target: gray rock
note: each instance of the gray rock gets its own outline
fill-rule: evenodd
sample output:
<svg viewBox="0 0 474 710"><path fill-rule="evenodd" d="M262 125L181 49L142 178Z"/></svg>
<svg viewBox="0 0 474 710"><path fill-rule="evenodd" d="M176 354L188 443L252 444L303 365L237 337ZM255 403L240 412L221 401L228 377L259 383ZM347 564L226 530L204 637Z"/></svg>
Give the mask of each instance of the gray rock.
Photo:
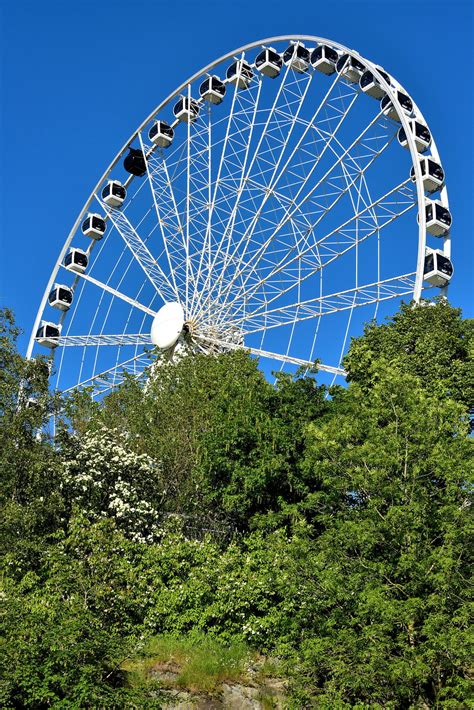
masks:
<svg viewBox="0 0 474 710"><path fill-rule="evenodd" d="M262 704L260 701L260 692L258 688L236 684L228 684L224 683L222 686L223 706L221 706L227 710L262 710Z"/></svg>

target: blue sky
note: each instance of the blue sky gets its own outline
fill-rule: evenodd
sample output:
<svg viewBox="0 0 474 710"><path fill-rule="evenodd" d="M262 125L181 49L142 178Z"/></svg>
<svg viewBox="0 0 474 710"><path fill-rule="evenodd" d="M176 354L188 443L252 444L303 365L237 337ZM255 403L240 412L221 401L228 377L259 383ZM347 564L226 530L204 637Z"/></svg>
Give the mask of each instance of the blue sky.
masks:
<svg viewBox="0 0 474 710"><path fill-rule="evenodd" d="M452 233L455 277L449 292L452 304L462 307L465 316L473 317L473 203L472 18L472 3L467 1L355 2L309 3L241 1L233 3L105 0L68 2L0 0L1 86L2 104L0 130L2 161L0 169L0 225L1 229L0 304L14 309L19 325L28 333L57 254L92 187L124 141L159 102L189 76L210 61L248 42L278 34L313 34L330 38L355 49L391 72L416 99L436 139L446 173L454 221ZM26 335L20 343L26 348Z"/></svg>

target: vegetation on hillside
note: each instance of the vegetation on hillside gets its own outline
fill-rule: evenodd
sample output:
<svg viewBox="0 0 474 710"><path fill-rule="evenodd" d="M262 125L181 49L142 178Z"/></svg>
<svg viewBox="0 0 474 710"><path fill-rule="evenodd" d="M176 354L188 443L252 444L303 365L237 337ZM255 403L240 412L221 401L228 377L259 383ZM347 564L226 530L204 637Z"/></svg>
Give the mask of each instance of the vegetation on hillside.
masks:
<svg viewBox="0 0 474 710"><path fill-rule="evenodd" d="M136 679L153 654L210 646L207 666L196 650L196 667L209 666L210 686L241 672L244 659L260 654L275 658L289 679L289 708L468 708L473 702L469 620L470 531L473 463L469 413L474 401L473 327L444 300L430 307L405 306L383 326L369 325L361 338L353 341L345 362L349 386L325 390L312 374L278 375L275 387L266 381L255 361L242 351L213 357L188 355L172 366L157 367L146 389L131 378L97 405L84 392L60 404L48 394L46 361L25 361L16 350L17 331L10 311L2 312L0 325L0 543L2 554L0 701L1 708L136 708L160 706L149 684ZM37 432L59 405L64 415L55 444Z"/></svg>

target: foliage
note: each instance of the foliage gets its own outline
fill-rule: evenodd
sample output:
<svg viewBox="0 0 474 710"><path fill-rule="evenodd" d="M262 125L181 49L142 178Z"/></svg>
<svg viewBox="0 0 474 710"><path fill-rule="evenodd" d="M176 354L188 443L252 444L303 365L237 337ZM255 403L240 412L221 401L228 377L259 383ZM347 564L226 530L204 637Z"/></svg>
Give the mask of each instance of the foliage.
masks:
<svg viewBox="0 0 474 710"><path fill-rule="evenodd" d="M161 467L146 454L137 454L129 448L126 435L102 426L94 431L90 431L82 439L72 436L67 437L63 444L63 469L61 477L61 491L68 507L78 509L91 520L107 518L113 519L126 536L139 541L152 540L159 518L159 509L161 501L160 488Z"/></svg>
<svg viewBox="0 0 474 710"><path fill-rule="evenodd" d="M39 574L27 573L19 584L5 575L4 579L2 627L2 651L0 655L0 706L6 707L118 707L122 694L114 686L121 684L120 664L126 656L135 622L139 618L138 603L132 595L133 579L132 555L127 542L107 520L91 526L85 519L72 519L67 538L60 537L44 557Z"/></svg>
<svg viewBox="0 0 474 710"><path fill-rule="evenodd" d="M0 440L2 579L0 706L7 708L160 707L144 679L151 664L180 655L185 687L213 688L224 677L229 678L247 653L270 653L282 659L293 682L293 707L350 708L470 707L470 651L468 631L472 471L472 439L468 434L467 412L472 405L472 328L444 301L426 308L405 306L385 326L370 325L360 339L353 341L346 359L350 385L327 392L312 376L278 375L275 388L266 381L254 361L241 351L215 357L186 356L173 366L161 362L145 389L131 378L99 404L82 392L65 403L63 424L54 447L41 429L56 405L47 392L48 365L43 360L27 362L16 351L17 330L8 311L0 318ZM39 406L26 406L33 397Z"/></svg>
<svg viewBox="0 0 474 710"><path fill-rule="evenodd" d="M415 378L380 368L369 399L359 385L353 385L336 403L332 415L323 426L310 428L306 464L320 484L310 499L314 525L322 532L296 570L306 603L300 638L292 641L301 651L301 674L306 691L313 686L315 696L327 702L376 702L382 707L412 707L422 701L435 708L449 697L457 708L467 696L469 654L468 631L469 594L466 585L471 561L469 555L470 505L469 494L472 489L472 442L466 438L467 425L462 420L463 406L447 399L440 408L438 399L419 387Z"/></svg>
<svg viewBox="0 0 474 710"><path fill-rule="evenodd" d="M12 566L20 571L27 571L34 563L40 550L47 541L49 535L61 525L62 502L57 493L57 457L47 437L37 435L53 408L53 403L48 393L48 363L43 359L27 361L16 351L16 340L20 332L15 326L12 313L7 310L0 310L0 552L6 556Z"/></svg>
<svg viewBox="0 0 474 710"><path fill-rule="evenodd" d="M411 304L403 304L399 312L382 325L370 324L366 327L364 336L352 342L345 364L349 374L348 381L357 383L367 388L377 381L381 364L418 378L419 384L441 399L447 397L463 403L465 407L472 407L474 400L474 370L472 366L474 351L474 321L460 319L460 310L453 307L442 297L438 302L422 302L421 306L415 307Z"/></svg>
<svg viewBox="0 0 474 710"><path fill-rule="evenodd" d="M319 417L327 408L324 388L317 385L315 379L286 375L279 376L275 390L257 368L257 363L241 351L212 358L201 355L184 357L174 365L164 364L155 368L152 379L144 391L133 380L107 398L101 412L101 421L108 426L125 430L139 452L145 452L162 463L165 503L170 511L192 514L212 524L222 519L244 530L248 528L254 515L278 510L280 499L296 501L305 489L300 473L300 457L303 449L304 431L307 423Z"/></svg>

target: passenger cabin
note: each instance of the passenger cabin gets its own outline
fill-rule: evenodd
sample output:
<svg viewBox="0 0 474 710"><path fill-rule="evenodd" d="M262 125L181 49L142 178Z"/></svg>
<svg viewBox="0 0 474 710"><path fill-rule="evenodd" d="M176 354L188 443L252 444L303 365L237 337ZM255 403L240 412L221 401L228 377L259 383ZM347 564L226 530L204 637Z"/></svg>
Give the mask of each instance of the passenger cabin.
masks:
<svg viewBox="0 0 474 710"><path fill-rule="evenodd" d="M431 200L427 199L425 205L426 230L431 234L438 237L444 236L448 233L452 223L452 216L449 210L443 206L441 202L437 200Z"/></svg>
<svg viewBox="0 0 474 710"><path fill-rule="evenodd" d="M58 338L60 337L61 329L61 325L42 320L35 336L38 343L44 347L53 348L58 347Z"/></svg>
<svg viewBox="0 0 474 710"><path fill-rule="evenodd" d="M436 287L443 287L447 285L451 279L454 271L452 261L439 250L435 250L427 249L425 257L424 268L424 275L423 277L425 281Z"/></svg>
<svg viewBox="0 0 474 710"><path fill-rule="evenodd" d="M318 45L312 52L310 60L313 67L324 74L329 75L333 74L336 70L336 65L339 58L338 52L334 49L326 45Z"/></svg>
<svg viewBox="0 0 474 710"><path fill-rule="evenodd" d="M146 173L146 158L142 150L134 148L129 145L129 153L124 160L123 165L126 171L133 175L137 177L143 177Z"/></svg>
<svg viewBox="0 0 474 710"><path fill-rule="evenodd" d="M236 61L227 68L226 76L229 82L244 90L248 88L253 78L253 72L249 64L245 60L241 59Z"/></svg>
<svg viewBox="0 0 474 710"><path fill-rule="evenodd" d="M337 62L336 69L341 75L344 78L351 83L358 83L360 80L366 68L361 61L349 54L343 54Z"/></svg>
<svg viewBox="0 0 474 710"><path fill-rule="evenodd" d="M189 123L195 121L199 113L199 105L197 101L190 97L181 96L173 108L173 112L175 116L179 121Z"/></svg>
<svg viewBox="0 0 474 710"><path fill-rule="evenodd" d="M70 307L72 303L73 297L73 293L72 289L67 286L55 283L48 297L48 301L51 306L62 311L67 311Z"/></svg>
<svg viewBox="0 0 474 710"><path fill-rule="evenodd" d="M216 76L210 76L200 85L199 92L202 98L212 104L216 105L221 103L226 93L226 85Z"/></svg>
<svg viewBox="0 0 474 710"><path fill-rule="evenodd" d="M376 99L381 99L386 96L386 92L381 85L378 80L370 70L366 70L362 75L359 82L360 89L366 94ZM390 77L384 70L377 66L378 73L379 72L388 84L390 84Z"/></svg>
<svg viewBox="0 0 474 710"><path fill-rule="evenodd" d="M86 217L81 226L81 229L84 235L91 238L95 240L101 240L106 230L106 223L104 219L100 214L94 213L88 213L87 217Z"/></svg>
<svg viewBox="0 0 474 710"><path fill-rule="evenodd" d="M255 64L257 69L264 75L271 78L278 76L282 68L283 62L279 54L272 48L270 47L264 49L256 58Z"/></svg>
<svg viewBox="0 0 474 710"><path fill-rule="evenodd" d="M420 167L423 181L423 185L426 192L431 193L438 191L443 187L445 180L445 174L441 165L430 157L420 157ZM415 173L415 169L412 165L410 176L413 182L416 182Z"/></svg>
<svg viewBox="0 0 474 710"><path fill-rule="evenodd" d="M174 130L169 124L161 120L157 120L150 129L148 133L148 137L155 146L166 148L170 146L174 137Z"/></svg>
<svg viewBox="0 0 474 710"><path fill-rule="evenodd" d="M397 110L390 99L389 95L385 95L381 101L381 110L384 114L386 116L400 123L401 121ZM397 98L401 108L406 115L410 116L413 111L413 103L410 97L402 92L398 90L396 92Z"/></svg>
<svg viewBox="0 0 474 710"><path fill-rule="evenodd" d="M423 153L428 149L431 143L431 135L427 126L420 122L414 119L409 119L410 130L413 134L416 148L418 152ZM397 137L399 142L404 148L409 149L408 140L403 126L399 129Z"/></svg>
<svg viewBox="0 0 474 710"><path fill-rule="evenodd" d="M107 185L103 188L102 193L102 198L106 204L110 207L119 208L123 203L126 198L126 190L124 186L117 180L108 180Z"/></svg>
<svg viewBox="0 0 474 710"><path fill-rule="evenodd" d="M298 73L305 73L308 69L310 65L310 53L309 51L302 42L296 42L290 44L284 52L283 55L283 60L285 64Z"/></svg>
<svg viewBox="0 0 474 710"><path fill-rule="evenodd" d="M87 267L88 263L88 258L87 253L80 249L76 248L71 248L69 252L66 256L63 263L66 269L80 274L84 273Z"/></svg>

